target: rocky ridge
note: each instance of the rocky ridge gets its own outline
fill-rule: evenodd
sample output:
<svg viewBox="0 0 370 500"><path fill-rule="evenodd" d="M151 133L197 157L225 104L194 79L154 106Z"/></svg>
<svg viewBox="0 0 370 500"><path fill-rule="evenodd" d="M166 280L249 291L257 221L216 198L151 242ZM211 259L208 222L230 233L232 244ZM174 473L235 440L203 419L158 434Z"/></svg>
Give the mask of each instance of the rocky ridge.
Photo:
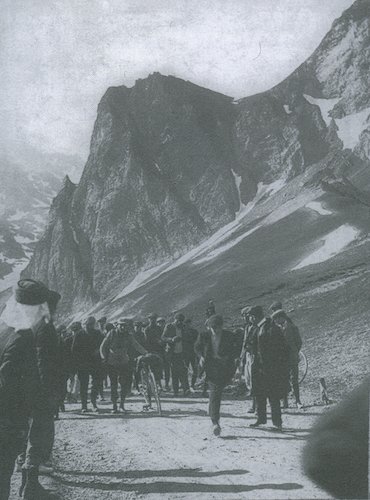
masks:
<svg viewBox="0 0 370 500"><path fill-rule="evenodd" d="M294 198L296 191L295 179L304 178L301 188L317 195L323 193L320 183L328 177L345 177L355 191L370 187L368 111L369 101L369 47L370 27L366 0L357 0L333 25L331 30L311 57L283 82L267 92L235 101L231 98L170 76L166 77L156 73L128 88L124 86L108 89L100 102L92 138L90 154L79 185L73 187L68 180L52 206L49 224L24 274L39 277L63 293L62 309L71 313L88 309L103 300L112 299L138 275L173 262L237 220L247 208L253 209L248 218L258 217L258 208L275 196L283 204L282 189L286 198Z"/></svg>

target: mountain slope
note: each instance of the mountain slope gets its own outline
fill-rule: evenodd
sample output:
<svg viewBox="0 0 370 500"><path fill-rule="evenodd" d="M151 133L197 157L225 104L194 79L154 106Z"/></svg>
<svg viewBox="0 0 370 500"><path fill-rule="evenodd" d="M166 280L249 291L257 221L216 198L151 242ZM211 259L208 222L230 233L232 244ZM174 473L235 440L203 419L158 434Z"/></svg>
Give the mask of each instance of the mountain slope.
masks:
<svg viewBox="0 0 370 500"><path fill-rule="evenodd" d="M157 73L137 82L133 88L119 87L108 89L100 103L91 143L90 155L79 184L63 190L53 205L48 229L38 245L25 274L40 277L63 293L62 311L68 315L89 309L114 313L145 313L153 307L169 312L174 309L190 307L207 294L217 295L220 300L232 300L247 293L240 280L248 280L259 295L264 287L274 287L274 266L285 272L300 273L300 266L306 257L317 262L321 254L329 256L343 252L367 233L366 189L370 186L370 167L368 155L368 74L370 29L365 0L358 0L335 23L314 54L288 78L270 91L238 101L173 77L165 77ZM330 200L336 207L344 198L351 201L327 218L320 208L318 220L312 221L312 211L307 204L320 207L320 197L326 198L328 185L344 185L343 189L331 194ZM342 240L335 252L331 248L336 237ZM254 263L253 268L245 267L245 255ZM351 212L359 215L357 226ZM307 226L307 230L302 237L300 231Z"/></svg>

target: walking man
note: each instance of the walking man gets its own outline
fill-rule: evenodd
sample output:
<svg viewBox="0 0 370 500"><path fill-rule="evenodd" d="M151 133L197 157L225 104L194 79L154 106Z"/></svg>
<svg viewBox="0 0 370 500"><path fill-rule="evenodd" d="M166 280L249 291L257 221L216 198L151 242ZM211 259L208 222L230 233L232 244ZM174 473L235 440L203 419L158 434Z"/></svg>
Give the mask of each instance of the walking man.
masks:
<svg viewBox="0 0 370 500"><path fill-rule="evenodd" d="M207 321L207 331L200 334L196 343L195 349L200 361L199 360L200 367L205 369L207 377L210 392L209 401L209 413L213 426L213 432L215 436L219 436L221 432L220 421L220 409L223 389L231 380L235 372L236 366L235 362L239 355L240 348L237 343L232 332L223 329L223 319L221 315L217 314L210 317Z"/></svg>

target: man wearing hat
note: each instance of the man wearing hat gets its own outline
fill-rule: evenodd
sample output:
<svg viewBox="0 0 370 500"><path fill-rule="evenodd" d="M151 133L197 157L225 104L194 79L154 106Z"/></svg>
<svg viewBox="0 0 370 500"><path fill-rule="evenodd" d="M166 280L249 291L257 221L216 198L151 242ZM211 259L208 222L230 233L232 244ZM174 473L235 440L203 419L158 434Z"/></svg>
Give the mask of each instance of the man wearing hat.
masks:
<svg viewBox="0 0 370 500"><path fill-rule="evenodd" d="M215 436L219 436L221 432L220 421L220 410L222 394L224 388L231 380L235 372L236 367L235 362L240 352L240 348L233 333L223 328L223 318L220 314L215 314L206 321L207 332L201 332L195 346L195 350L199 358L199 363L200 367L205 369L210 392L209 403L209 413L213 426L213 432Z"/></svg>
<svg viewBox="0 0 370 500"><path fill-rule="evenodd" d="M169 344L165 344L163 347L163 366L165 385L164 391L166 392L170 391L171 366L172 350ZM162 337L166 323L166 319L163 317L157 317L157 325L160 329L161 333L161 339L163 338ZM161 340L162 344L163 346L163 341Z"/></svg>
<svg viewBox="0 0 370 500"><path fill-rule="evenodd" d="M57 363L53 356L57 350L57 337L52 322L52 315L55 311L61 295L50 290L41 282L29 279L19 280L15 295L9 300L1 318L3 322L0 335L0 499L7 499L10 491L10 481L16 457L22 451L28 435L26 456L22 471L22 483L20 494L30 500L42 499L46 492L38 482L39 464L48 458L53 444L54 434L54 414L57 392L54 392L58 378L54 376Z"/></svg>
<svg viewBox="0 0 370 500"><path fill-rule="evenodd" d="M183 340L184 322L185 318L182 313L176 313L174 322L166 325L162 335L162 341L170 348L171 356L171 362L172 380L174 395L177 396L179 389L179 384L180 382L185 396L189 394L188 371L184 359Z"/></svg>
<svg viewBox="0 0 370 500"><path fill-rule="evenodd" d="M74 337L72 345L72 357L76 367L80 385L81 407L81 412L85 414L88 410L87 404L89 380L91 375L92 380L91 395L91 401L94 411L98 412L97 401L97 397L101 388L102 372L102 367L99 348L104 338L100 331L95 328L96 323L94 317L89 317L86 322L86 327L84 330L80 322L76 322L71 325L71 329L74 333Z"/></svg>
<svg viewBox="0 0 370 500"><path fill-rule="evenodd" d="M146 341L146 348L149 353L154 353L160 356L163 362L164 352L164 347L161 339L162 331L157 322L158 315L155 313L151 313L148 318L149 322L148 326L144 330ZM156 367L153 371L156 381L159 387L163 386L161 380L162 378L162 368Z"/></svg>
<svg viewBox="0 0 370 500"><path fill-rule="evenodd" d="M253 366L255 359L256 346L259 328L258 329L258 324L263 318L263 310L261 306L247 306L242 309L242 315L245 321L245 330L240 361L245 362L244 369L245 380L247 391L247 395L252 396L253 374ZM256 399L254 396L252 406L248 411L248 413L255 413L256 407Z"/></svg>
<svg viewBox="0 0 370 500"><path fill-rule="evenodd" d="M278 309L275 309L271 317L276 324L280 327L284 335L288 348L289 377L293 391L297 407L302 409L302 404L300 399L299 378L299 353L302 346L302 340L298 328L282 308ZM286 394L284 398L283 408L288 408L288 394Z"/></svg>
<svg viewBox="0 0 370 500"><path fill-rule="evenodd" d="M190 391L195 392L195 385L197 378L197 372L198 364L197 359L194 348L196 342L198 338L199 333L196 329L192 327L192 320L189 318L184 321L183 340L184 358L187 369L191 366L192 370L191 385Z"/></svg>
<svg viewBox="0 0 370 500"><path fill-rule="evenodd" d="M118 413L119 411L117 404L118 400L118 383L120 386L121 391L120 398L120 410L125 413L125 400L131 389L132 377L132 365L130 357L131 353L136 352L140 354L146 354L147 350L135 340L134 336L130 333L130 320L127 318L121 318L117 329L111 328L100 346L100 354L107 366L108 375L111 383L111 398L113 406L112 413Z"/></svg>

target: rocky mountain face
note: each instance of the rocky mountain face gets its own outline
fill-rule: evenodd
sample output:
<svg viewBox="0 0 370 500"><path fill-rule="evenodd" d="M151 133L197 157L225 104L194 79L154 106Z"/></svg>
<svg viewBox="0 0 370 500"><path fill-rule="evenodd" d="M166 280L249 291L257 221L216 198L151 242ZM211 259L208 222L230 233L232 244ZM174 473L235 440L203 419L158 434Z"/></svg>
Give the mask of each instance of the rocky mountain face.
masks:
<svg viewBox="0 0 370 500"><path fill-rule="evenodd" d="M138 277L160 276L160 283L166 273L166 296L173 294L172 281L180 291L182 284L174 276L186 255L202 254L204 258L213 259L216 241L221 242L225 251L234 246L230 242L234 237L243 238L256 226L261 217L268 221L280 220L279 210L289 202L286 216L323 193L323 181L346 179L347 192L357 193L370 185L369 140L369 48L370 30L367 0L358 0L335 23L314 54L283 82L267 92L235 101L231 98L170 76L166 77L156 73L136 82L133 88L123 86L108 89L100 102L92 138L90 154L80 181L76 186L67 179L62 190L52 205L48 226L24 274L41 278L63 294L62 310L70 314L101 304L113 304L118 295L127 298L137 285L149 282ZM188 291L173 307L187 306L197 294ZM135 313L135 307L150 291L144 287L140 296L130 302L130 313ZM222 260L224 270L237 264L230 253L230 260Z"/></svg>
<svg viewBox="0 0 370 500"><path fill-rule="evenodd" d="M51 155L46 157L32 148L27 148L24 157L20 156L17 163L6 155L0 156L0 174L1 178L0 191L0 293L16 283L21 271L28 263L38 241L45 229L51 202L61 188L64 172L69 170L78 175L78 162L75 158L71 159L63 155L58 157Z"/></svg>

